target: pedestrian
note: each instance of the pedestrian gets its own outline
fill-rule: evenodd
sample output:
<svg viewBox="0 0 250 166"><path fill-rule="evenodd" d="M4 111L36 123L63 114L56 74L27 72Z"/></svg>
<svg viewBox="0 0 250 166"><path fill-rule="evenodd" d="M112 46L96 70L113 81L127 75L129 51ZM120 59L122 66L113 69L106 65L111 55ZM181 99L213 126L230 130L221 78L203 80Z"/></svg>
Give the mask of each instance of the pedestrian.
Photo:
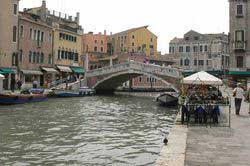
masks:
<svg viewBox="0 0 250 166"><path fill-rule="evenodd" d="M17 87L20 92L22 85L22 81L18 79L17 83Z"/></svg>
<svg viewBox="0 0 250 166"><path fill-rule="evenodd" d="M38 88L38 83L35 79L33 82L33 86L34 90L36 88Z"/></svg>
<svg viewBox="0 0 250 166"><path fill-rule="evenodd" d="M238 83L236 88L234 89L233 93L233 97L235 97L235 105L236 115L239 115L241 107L242 100L244 97L244 91L241 87L241 85L242 84Z"/></svg>
<svg viewBox="0 0 250 166"><path fill-rule="evenodd" d="M11 81L11 90L14 94L16 82L15 78L12 78Z"/></svg>
<svg viewBox="0 0 250 166"><path fill-rule="evenodd" d="M246 93L245 100L249 103L249 107L248 112L250 115L250 87L248 87L248 89Z"/></svg>

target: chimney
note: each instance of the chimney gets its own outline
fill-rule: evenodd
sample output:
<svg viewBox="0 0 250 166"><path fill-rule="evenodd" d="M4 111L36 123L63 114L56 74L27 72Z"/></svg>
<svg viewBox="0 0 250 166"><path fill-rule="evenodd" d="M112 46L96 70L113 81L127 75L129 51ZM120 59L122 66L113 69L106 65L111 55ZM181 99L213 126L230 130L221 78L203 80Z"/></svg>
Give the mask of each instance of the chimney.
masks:
<svg viewBox="0 0 250 166"><path fill-rule="evenodd" d="M75 20L79 26L80 20L80 13L78 11L76 14Z"/></svg>
<svg viewBox="0 0 250 166"><path fill-rule="evenodd" d="M104 31L104 35L106 36L106 32L107 33L105 29Z"/></svg>
<svg viewBox="0 0 250 166"><path fill-rule="evenodd" d="M55 10L53 10L53 16L55 16Z"/></svg>
<svg viewBox="0 0 250 166"><path fill-rule="evenodd" d="M110 32L110 36L114 35L112 34L114 33Z"/></svg>
<svg viewBox="0 0 250 166"><path fill-rule="evenodd" d="M46 10L46 0L43 0L42 3L42 8L45 8Z"/></svg>
<svg viewBox="0 0 250 166"><path fill-rule="evenodd" d="M41 11L40 15L43 20L45 20L47 16L47 11L46 4L46 0L43 0L42 3Z"/></svg>
<svg viewBox="0 0 250 166"><path fill-rule="evenodd" d="M72 16L67 17L69 18L69 21L72 21Z"/></svg>

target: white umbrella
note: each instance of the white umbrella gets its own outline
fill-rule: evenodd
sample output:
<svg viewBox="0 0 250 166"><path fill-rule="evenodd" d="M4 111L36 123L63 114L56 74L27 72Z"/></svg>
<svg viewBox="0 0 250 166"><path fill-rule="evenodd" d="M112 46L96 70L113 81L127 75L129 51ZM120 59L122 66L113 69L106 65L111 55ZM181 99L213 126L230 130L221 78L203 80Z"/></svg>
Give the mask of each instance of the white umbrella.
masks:
<svg viewBox="0 0 250 166"><path fill-rule="evenodd" d="M187 77L183 79L183 84L188 84L205 85L221 85L223 84L222 80L204 71L202 71L197 73L196 73Z"/></svg>

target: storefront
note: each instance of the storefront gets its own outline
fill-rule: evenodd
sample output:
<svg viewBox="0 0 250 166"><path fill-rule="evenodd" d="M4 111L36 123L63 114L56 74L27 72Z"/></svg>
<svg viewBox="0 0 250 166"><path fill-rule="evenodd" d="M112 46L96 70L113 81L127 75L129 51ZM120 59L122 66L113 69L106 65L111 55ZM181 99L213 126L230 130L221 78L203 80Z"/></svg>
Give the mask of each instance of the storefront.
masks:
<svg viewBox="0 0 250 166"><path fill-rule="evenodd" d="M56 80L56 75L60 73L56 70L57 69L45 67L41 67L41 69L43 73L43 84L40 85L47 87L48 85L49 84Z"/></svg>
<svg viewBox="0 0 250 166"><path fill-rule="evenodd" d="M59 74L59 79L65 79L72 74L72 71L70 67L64 66L57 66L58 70L60 71Z"/></svg>
<svg viewBox="0 0 250 166"><path fill-rule="evenodd" d="M41 71L37 70L21 70L21 80L23 84L24 89L25 88L29 88L33 86L32 85L33 81L37 81L39 83L37 84L41 86L41 84L43 81L43 73Z"/></svg>
<svg viewBox="0 0 250 166"><path fill-rule="evenodd" d="M15 69L9 68L1 68L0 70L0 74L4 75L5 79L4 77L3 84L3 89L7 90L10 89L11 81L11 79L15 79L16 71Z"/></svg>
<svg viewBox="0 0 250 166"><path fill-rule="evenodd" d="M250 71L230 71L227 73L229 82L229 86L234 87L238 84L236 83L241 83L245 86L243 87L247 87L248 83L249 81L250 83Z"/></svg>

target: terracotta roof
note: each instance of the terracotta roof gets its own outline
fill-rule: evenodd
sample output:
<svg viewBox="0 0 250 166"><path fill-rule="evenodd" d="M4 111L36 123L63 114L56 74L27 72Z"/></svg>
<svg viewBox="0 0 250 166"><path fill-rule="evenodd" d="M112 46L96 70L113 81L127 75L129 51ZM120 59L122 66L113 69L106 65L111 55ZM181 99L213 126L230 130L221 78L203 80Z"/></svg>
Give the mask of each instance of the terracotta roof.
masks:
<svg viewBox="0 0 250 166"><path fill-rule="evenodd" d="M148 28L148 24L147 26L143 26L135 28L133 28L120 32L119 32L113 35L116 35L124 33L130 33L139 29L145 28L146 30Z"/></svg>
<svg viewBox="0 0 250 166"><path fill-rule="evenodd" d="M19 17L20 19L35 23L36 24L42 25L50 28L50 26L38 16L33 14L23 12L19 12Z"/></svg>

